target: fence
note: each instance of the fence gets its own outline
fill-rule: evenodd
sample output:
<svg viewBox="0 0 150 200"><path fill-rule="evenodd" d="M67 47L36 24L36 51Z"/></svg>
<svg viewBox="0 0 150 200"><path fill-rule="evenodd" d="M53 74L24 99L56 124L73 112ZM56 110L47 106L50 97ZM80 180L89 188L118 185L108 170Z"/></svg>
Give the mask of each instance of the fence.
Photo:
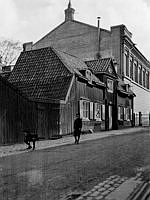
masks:
<svg viewBox="0 0 150 200"><path fill-rule="evenodd" d="M134 117L135 115L134 119L135 123L134 122L135 126L150 126L150 114L143 114L140 112L138 113L134 113Z"/></svg>

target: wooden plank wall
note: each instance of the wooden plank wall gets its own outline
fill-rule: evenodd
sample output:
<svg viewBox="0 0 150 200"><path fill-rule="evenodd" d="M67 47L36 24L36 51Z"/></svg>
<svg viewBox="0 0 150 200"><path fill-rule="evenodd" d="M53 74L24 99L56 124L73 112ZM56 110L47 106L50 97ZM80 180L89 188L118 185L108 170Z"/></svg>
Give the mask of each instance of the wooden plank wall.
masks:
<svg viewBox="0 0 150 200"><path fill-rule="evenodd" d="M19 142L23 142L23 138L24 136L22 131L25 129L35 130L36 128L36 105L33 103L24 98L6 81L2 79L0 79L0 144L9 144Z"/></svg>
<svg viewBox="0 0 150 200"><path fill-rule="evenodd" d="M47 104L43 103L39 103L41 104L38 104L38 121L37 130L38 134L40 137L44 137L46 139L50 139L52 136L60 134L59 133L59 112L60 110L59 103L51 103Z"/></svg>
<svg viewBox="0 0 150 200"><path fill-rule="evenodd" d="M77 93L76 82L74 82L71 89L70 94L66 103L67 104L61 104L60 107L60 134L67 135L65 134L69 134L73 132L73 125L76 114L78 111L78 102L76 94Z"/></svg>
<svg viewBox="0 0 150 200"><path fill-rule="evenodd" d="M63 135L72 133L73 131L73 124L76 117L76 113L80 112L79 111L79 101L81 97L83 98L87 98L92 101L94 102L99 101L104 102L104 93L103 89L101 89L93 87L88 86L86 83L80 82L76 80L73 85L71 90L70 95L66 104L61 104L60 111L60 120L61 124L60 128Z"/></svg>

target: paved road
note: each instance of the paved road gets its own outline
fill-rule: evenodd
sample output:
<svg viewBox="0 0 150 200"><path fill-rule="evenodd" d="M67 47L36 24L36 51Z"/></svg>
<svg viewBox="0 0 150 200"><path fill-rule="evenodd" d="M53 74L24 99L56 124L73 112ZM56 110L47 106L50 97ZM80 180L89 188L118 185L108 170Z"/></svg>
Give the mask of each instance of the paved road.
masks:
<svg viewBox="0 0 150 200"><path fill-rule="evenodd" d="M64 146L56 147L38 151L19 154L0 158L0 199L5 200L29 200L27 199L36 200L52 200L54 199L59 200L69 193L74 192L86 192L99 182L101 182L111 175L130 176L134 175L137 168L150 165L150 137L149 132L145 133L141 133L128 135L114 136L106 138L88 141L85 141L77 145L72 144Z"/></svg>

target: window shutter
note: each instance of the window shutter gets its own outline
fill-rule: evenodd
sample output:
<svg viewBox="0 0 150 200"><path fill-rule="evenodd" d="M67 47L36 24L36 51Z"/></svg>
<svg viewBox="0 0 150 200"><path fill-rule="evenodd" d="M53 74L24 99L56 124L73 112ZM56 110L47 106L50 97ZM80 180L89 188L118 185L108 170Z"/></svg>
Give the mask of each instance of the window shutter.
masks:
<svg viewBox="0 0 150 200"><path fill-rule="evenodd" d="M94 106L94 119L97 119L97 103L95 103Z"/></svg>
<svg viewBox="0 0 150 200"><path fill-rule="evenodd" d="M118 107L118 120L120 120L120 117L121 109L122 108Z"/></svg>
<svg viewBox="0 0 150 200"><path fill-rule="evenodd" d="M124 120L127 120L127 116L126 113L127 115L126 108L124 108L124 109Z"/></svg>
<svg viewBox="0 0 150 200"><path fill-rule="evenodd" d="M102 120L105 120L105 106L106 105L102 104Z"/></svg>
<svg viewBox="0 0 150 200"><path fill-rule="evenodd" d="M133 116L132 115L132 109L130 109L130 119L131 121Z"/></svg>
<svg viewBox="0 0 150 200"><path fill-rule="evenodd" d="M90 119L93 119L93 102L90 102Z"/></svg>
<svg viewBox="0 0 150 200"><path fill-rule="evenodd" d="M80 100L80 109L79 107L80 111L80 117L83 118L83 100Z"/></svg>

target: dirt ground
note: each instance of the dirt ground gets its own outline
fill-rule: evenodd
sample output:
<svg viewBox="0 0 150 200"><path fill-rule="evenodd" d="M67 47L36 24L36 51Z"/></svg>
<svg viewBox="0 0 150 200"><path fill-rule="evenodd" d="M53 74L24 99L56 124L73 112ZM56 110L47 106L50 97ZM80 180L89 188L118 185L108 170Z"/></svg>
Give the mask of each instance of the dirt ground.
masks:
<svg viewBox="0 0 150 200"><path fill-rule="evenodd" d="M64 199L68 194L75 193L82 193L91 189L95 185L112 175L128 176L129 177L135 175L137 168L141 167L150 166L150 136L148 132L146 133L142 133L110 137L96 140L83 142L78 145L72 144L64 146L52 148L16 155L0 158L0 199L5 200L29 200L27 199L36 200L54 200Z"/></svg>

